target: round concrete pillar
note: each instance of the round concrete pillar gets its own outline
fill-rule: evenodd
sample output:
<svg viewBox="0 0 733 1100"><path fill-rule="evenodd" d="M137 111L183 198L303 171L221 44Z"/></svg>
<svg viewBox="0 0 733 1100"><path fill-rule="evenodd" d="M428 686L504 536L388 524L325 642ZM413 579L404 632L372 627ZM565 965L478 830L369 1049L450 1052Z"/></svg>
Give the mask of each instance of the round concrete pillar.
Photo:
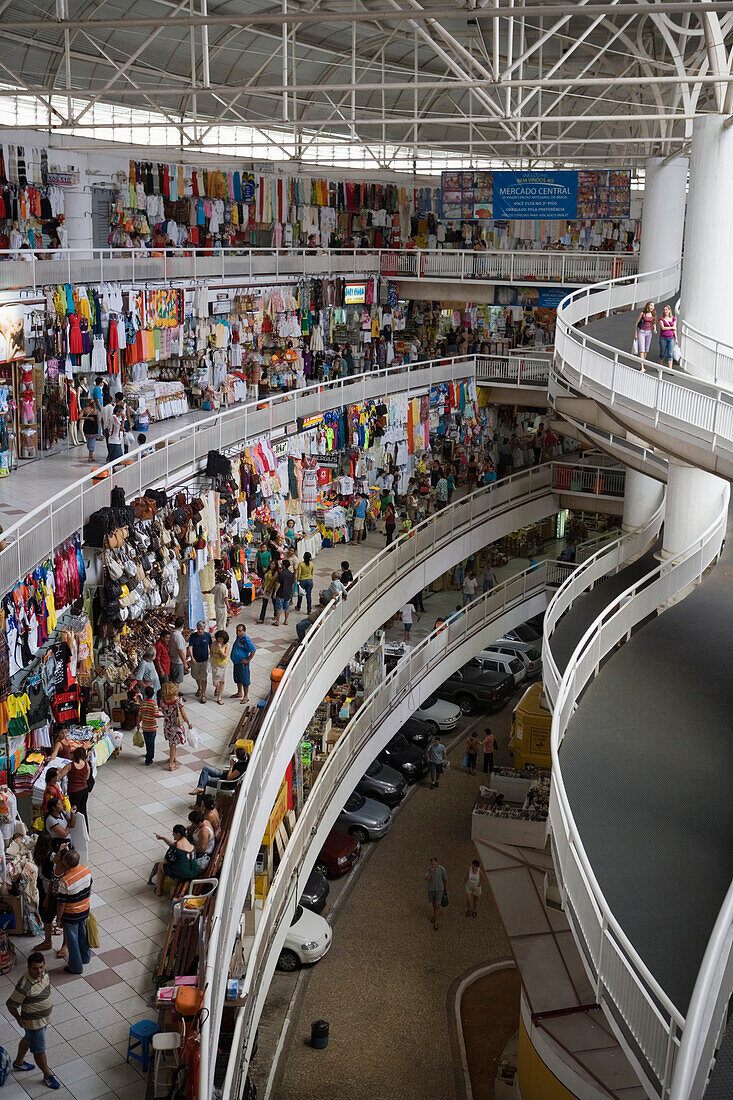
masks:
<svg viewBox="0 0 733 1100"><path fill-rule="evenodd" d="M645 185L642 212L642 226L639 265L639 271L643 273L662 269L677 263L681 260L684 225L688 168L688 160L684 157L676 157L671 160L655 157L645 161Z"/></svg>

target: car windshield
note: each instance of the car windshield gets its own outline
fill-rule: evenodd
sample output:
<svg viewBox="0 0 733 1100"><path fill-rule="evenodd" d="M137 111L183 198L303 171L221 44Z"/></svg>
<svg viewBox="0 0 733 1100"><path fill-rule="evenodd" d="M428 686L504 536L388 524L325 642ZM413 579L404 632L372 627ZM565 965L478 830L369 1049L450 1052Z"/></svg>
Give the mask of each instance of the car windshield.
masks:
<svg viewBox="0 0 733 1100"><path fill-rule="evenodd" d="M303 914L303 909L301 905L297 905L291 922L291 927L301 918Z"/></svg>
<svg viewBox="0 0 733 1100"><path fill-rule="evenodd" d="M377 776L383 771L383 766L379 762L375 760L369 767L366 772L366 776L373 777Z"/></svg>
<svg viewBox="0 0 733 1100"><path fill-rule="evenodd" d="M521 659L517 658L511 660L509 666L512 672L516 673L524 669L524 665Z"/></svg>
<svg viewBox="0 0 733 1100"><path fill-rule="evenodd" d="M404 736L398 733L392 740L389 747L394 750L401 750L409 746Z"/></svg>
<svg viewBox="0 0 733 1100"><path fill-rule="evenodd" d="M350 796L345 805L344 809L349 812L353 812L361 808L365 803L365 798L356 792L353 792Z"/></svg>
<svg viewBox="0 0 733 1100"><path fill-rule="evenodd" d="M532 647L526 651L526 655L531 661L535 661L539 659L541 655L538 649Z"/></svg>
<svg viewBox="0 0 733 1100"><path fill-rule="evenodd" d="M424 711L434 706L438 701L438 697L435 695L431 695L423 703L419 709L422 711Z"/></svg>

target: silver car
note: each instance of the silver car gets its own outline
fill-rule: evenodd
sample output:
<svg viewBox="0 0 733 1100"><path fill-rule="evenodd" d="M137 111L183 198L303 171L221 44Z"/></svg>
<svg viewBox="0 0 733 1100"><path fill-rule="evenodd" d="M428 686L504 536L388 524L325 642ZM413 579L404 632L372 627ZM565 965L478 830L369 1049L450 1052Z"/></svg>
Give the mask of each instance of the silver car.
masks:
<svg viewBox="0 0 733 1100"><path fill-rule="evenodd" d="M503 637L491 645L488 649L500 652L507 655L520 657L524 661L527 672L527 679L531 680L541 678L543 667L541 651L541 643L524 642L508 637Z"/></svg>
<svg viewBox="0 0 733 1100"><path fill-rule="evenodd" d="M383 837L391 828L393 817L391 810L381 802L365 797L355 790L350 796L333 827L349 834L361 844L369 839L374 840Z"/></svg>

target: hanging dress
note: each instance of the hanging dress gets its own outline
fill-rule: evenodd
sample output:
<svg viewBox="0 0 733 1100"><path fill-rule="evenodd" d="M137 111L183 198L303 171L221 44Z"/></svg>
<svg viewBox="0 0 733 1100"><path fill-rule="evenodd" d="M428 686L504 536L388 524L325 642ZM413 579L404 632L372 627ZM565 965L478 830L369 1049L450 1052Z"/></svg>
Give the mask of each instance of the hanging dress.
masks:
<svg viewBox="0 0 733 1100"><path fill-rule="evenodd" d="M80 318L78 314L70 314L68 318L69 322L69 352L73 355L79 355L83 354L83 348L82 337L80 327Z"/></svg>

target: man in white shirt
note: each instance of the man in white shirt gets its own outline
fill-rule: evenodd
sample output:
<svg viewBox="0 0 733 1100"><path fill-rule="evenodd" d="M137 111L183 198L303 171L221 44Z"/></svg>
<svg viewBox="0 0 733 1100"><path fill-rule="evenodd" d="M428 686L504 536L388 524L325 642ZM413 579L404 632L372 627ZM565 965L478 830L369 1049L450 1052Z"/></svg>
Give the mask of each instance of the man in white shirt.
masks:
<svg viewBox="0 0 733 1100"><path fill-rule="evenodd" d="M341 574L337 571L332 573L331 582L328 587L320 592L320 597L321 603L326 604L332 600L341 597L346 601L347 595L346 589L340 579Z"/></svg>
<svg viewBox="0 0 733 1100"><path fill-rule="evenodd" d="M420 617L415 611L412 603L408 602L401 608L401 619L404 629L404 639L405 643L409 642L410 633L413 623L413 615L417 615L418 621Z"/></svg>
<svg viewBox="0 0 733 1100"><path fill-rule="evenodd" d="M113 412L109 422L108 439L108 461L112 461L121 457L123 453L122 438L124 411L124 407L120 404L113 406Z"/></svg>
<svg viewBox="0 0 733 1100"><path fill-rule="evenodd" d="M101 421L104 437L107 443L107 462L111 461L113 457L110 452L110 442L109 435L112 419L114 415L114 404L111 402L102 406L101 415Z"/></svg>
<svg viewBox="0 0 733 1100"><path fill-rule="evenodd" d="M463 582L463 605L465 606L471 602L475 595L477 584L474 571L470 571L466 576Z"/></svg>

